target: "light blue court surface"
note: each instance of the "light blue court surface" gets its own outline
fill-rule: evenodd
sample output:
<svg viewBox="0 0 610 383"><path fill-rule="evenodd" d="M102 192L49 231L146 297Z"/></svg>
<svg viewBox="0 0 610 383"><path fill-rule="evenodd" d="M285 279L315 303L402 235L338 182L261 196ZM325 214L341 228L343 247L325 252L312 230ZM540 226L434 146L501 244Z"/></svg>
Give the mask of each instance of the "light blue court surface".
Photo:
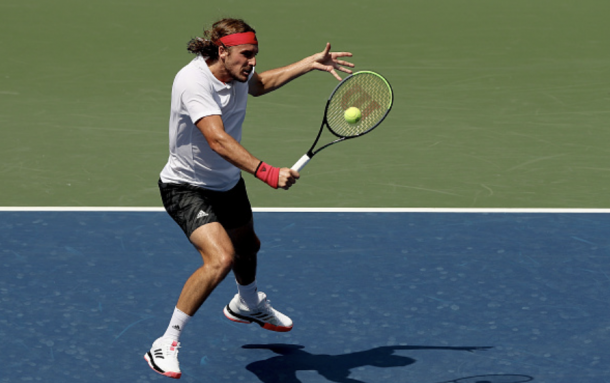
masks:
<svg viewBox="0 0 610 383"><path fill-rule="evenodd" d="M232 276L223 282L184 331L180 356L184 382L397 383L513 383L529 381L537 383L610 383L610 214L573 213L324 213L256 212L256 226L263 243L259 269L259 288L268 294L274 306L294 319L294 331L280 334L226 320L221 311L236 291ZM0 213L1 274L0 339L4 348L1 382L127 382L172 381L151 371L142 357L153 340L163 333L183 282L201 261L176 225L164 212L104 212L4 211Z"/></svg>

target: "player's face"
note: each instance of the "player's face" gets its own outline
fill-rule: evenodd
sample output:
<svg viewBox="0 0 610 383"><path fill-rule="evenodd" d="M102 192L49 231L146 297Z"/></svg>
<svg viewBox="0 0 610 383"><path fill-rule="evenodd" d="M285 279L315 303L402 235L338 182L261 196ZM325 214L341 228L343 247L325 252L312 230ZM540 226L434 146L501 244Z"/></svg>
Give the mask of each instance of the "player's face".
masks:
<svg viewBox="0 0 610 383"><path fill-rule="evenodd" d="M227 71L232 77L234 79L240 82L246 82L256 63L256 56L258 53L258 45L245 44L232 47L229 49L229 53L225 61L225 67Z"/></svg>

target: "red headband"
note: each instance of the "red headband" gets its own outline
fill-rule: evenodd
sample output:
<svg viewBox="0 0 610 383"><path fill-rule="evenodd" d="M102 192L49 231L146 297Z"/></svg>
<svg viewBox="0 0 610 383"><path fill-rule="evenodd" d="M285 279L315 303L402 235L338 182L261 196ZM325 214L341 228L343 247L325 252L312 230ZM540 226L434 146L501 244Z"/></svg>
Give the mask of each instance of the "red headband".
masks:
<svg viewBox="0 0 610 383"><path fill-rule="evenodd" d="M222 44L226 47L230 47L239 45L248 44L258 45L258 40L257 42L256 36L254 32L246 32L242 33L237 33L228 35L221 38L215 44L219 46Z"/></svg>

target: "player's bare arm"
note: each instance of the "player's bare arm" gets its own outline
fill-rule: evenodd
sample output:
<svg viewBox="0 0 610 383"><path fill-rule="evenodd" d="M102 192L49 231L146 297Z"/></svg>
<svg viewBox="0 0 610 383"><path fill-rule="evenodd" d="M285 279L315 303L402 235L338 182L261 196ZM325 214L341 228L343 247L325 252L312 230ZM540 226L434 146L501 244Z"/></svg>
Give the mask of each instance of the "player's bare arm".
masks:
<svg viewBox="0 0 610 383"><path fill-rule="evenodd" d="M253 155L225 131L221 116L217 115L211 115L201 119L195 124L202 133L206 139L211 149L222 157L227 161L240 169L249 173L255 175L262 161ZM280 168L278 178L277 187L287 190L294 184L299 177L299 173L288 168Z"/></svg>
<svg viewBox="0 0 610 383"><path fill-rule="evenodd" d="M260 96L275 90L295 79L311 71L316 70L325 71L331 73L339 82L342 78L336 73L339 71L349 74L353 73L350 68L356 66L352 63L341 59L344 57L352 57L352 53L348 52L331 52L331 44L327 43L325 49L321 52L305 58L297 62L287 66L266 71L259 74L255 73L249 83L249 93L254 96Z"/></svg>

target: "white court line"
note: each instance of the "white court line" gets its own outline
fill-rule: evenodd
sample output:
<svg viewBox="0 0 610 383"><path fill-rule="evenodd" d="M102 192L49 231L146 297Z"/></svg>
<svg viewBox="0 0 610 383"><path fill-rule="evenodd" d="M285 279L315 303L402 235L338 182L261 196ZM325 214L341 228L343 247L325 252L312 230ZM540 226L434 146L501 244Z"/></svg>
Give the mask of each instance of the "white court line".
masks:
<svg viewBox="0 0 610 383"><path fill-rule="evenodd" d="M256 212L323 212L346 213L352 212L361 213L610 213L610 209L568 209L550 208L546 209L542 208L252 208Z"/></svg>
<svg viewBox="0 0 610 383"><path fill-rule="evenodd" d="M580 208L262 208L253 208L253 212L260 212L321 213L432 213L553 213L557 214L570 213L610 213L610 209ZM50 207L46 206L40 207L0 207L0 212L43 212L47 211L62 212L164 212L164 208L160 207Z"/></svg>
<svg viewBox="0 0 610 383"><path fill-rule="evenodd" d="M37 207L0 207L0 211L11 212L46 212L50 211L61 212L93 212L97 211L110 212L160 212L165 210L161 207L157 208L158 207L58 207L41 206Z"/></svg>

